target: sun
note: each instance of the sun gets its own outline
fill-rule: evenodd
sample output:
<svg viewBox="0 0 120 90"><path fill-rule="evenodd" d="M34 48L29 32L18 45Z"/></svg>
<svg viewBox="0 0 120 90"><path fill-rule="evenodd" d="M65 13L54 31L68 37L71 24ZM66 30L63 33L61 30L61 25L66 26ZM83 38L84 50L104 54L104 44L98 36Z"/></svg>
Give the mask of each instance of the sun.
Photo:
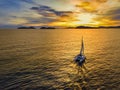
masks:
<svg viewBox="0 0 120 90"><path fill-rule="evenodd" d="M100 22L95 20L95 19L97 16L97 15L89 13L75 13L72 17L68 18L69 17L63 17L58 20L60 21L53 22L48 24L51 26L57 26L70 27L84 26L91 26L95 27L99 26L99 24Z"/></svg>
<svg viewBox="0 0 120 90"><path fill-rule="evenodd" d="M76 24L87 25L91 24L94 20L92 19L95 18L95 15L88 13L81 13L83 14L78 14L76 18L77 18L78 22L77 20Z"/></svg>

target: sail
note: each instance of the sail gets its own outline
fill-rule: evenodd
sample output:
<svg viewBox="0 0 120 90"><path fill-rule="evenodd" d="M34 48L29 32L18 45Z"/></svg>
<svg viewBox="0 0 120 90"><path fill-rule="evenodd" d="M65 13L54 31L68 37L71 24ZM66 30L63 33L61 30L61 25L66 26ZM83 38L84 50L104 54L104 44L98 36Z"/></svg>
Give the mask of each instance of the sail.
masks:
<svg viewBox="0 0 120 90"><path fill-rule="evenodd" d="M83 38L82 36L82 40L81 47L80 54L84 54L84 47Z"/></svg>

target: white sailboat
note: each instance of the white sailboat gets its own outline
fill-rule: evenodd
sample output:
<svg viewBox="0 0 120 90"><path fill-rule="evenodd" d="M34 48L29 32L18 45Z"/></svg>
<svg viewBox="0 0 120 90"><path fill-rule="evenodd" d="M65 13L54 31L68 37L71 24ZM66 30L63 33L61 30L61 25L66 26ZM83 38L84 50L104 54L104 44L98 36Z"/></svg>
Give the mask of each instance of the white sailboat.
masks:
<svg viewBox="0 0 120 90"><path fill-rule="evenodd" d="M82 41L81 46L80 52L76 57L75 55L74 61L80 66L82 66L84 63L86 58L84 54L84 46L83 37L82 39L81 43Z"/></svg>

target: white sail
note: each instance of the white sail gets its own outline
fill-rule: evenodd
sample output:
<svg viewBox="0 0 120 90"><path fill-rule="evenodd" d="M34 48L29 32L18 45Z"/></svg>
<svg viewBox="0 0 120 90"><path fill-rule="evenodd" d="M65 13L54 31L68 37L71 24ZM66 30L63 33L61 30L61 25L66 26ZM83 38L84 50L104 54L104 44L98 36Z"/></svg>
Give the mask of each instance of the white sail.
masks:
<svg viewBox="0 0 120 90"><path fill-rule="evenodd" d="M80 54L83 54L84 56L84 47L83 36L82 38L81 47Z"/></svg>

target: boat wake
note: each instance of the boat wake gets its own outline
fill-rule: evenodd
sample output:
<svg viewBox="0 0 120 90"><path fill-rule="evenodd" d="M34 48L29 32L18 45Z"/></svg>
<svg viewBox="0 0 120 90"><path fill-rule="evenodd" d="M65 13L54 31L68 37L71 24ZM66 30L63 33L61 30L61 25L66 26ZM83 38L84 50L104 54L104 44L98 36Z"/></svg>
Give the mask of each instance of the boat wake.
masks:
<svg viewBox="0 0 120 90"><path fill-rule="evenodd" d="M71 81L69 85L67 86L71 88L69 89L76 90L85 90L85 89L87 85L87 81L86 80L88 75L87 74L88 71L85 65L83 65L83 67L76 66L74 63L74 69L76 70L76 74L69 75L69 77Z"/></svg>
<svg viewBox="0 0 120 90"><path fill-rule="evenodd" d="M81 50L80 48L80 53L74 57L74 66L76 67L74 67L76 71L76 75L73 75L71 78L72 83L71 81L70 86L73 90L83 90L84 87L84 90L87 83L85 79L87 78L87 73L88 71L85 65L86 56L84 54L84 46L83 39L82 37Z"/></svg>

